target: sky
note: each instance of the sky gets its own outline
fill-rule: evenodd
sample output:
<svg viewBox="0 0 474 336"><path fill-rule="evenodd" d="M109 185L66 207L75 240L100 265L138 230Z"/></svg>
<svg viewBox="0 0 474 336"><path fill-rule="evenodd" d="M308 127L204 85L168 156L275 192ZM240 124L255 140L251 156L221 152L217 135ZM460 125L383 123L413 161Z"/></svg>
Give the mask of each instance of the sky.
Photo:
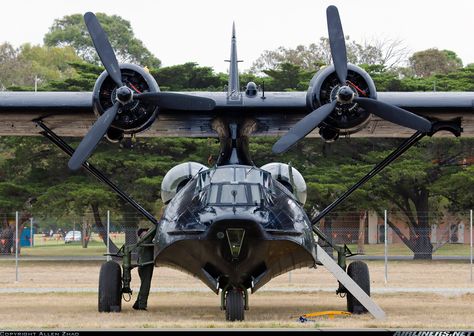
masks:
<svg viewBox="0 0 474 336"><path fill-rule="evenodd" d="M142 40L147 48L159 58L164 66L168 66L193 61L202 66L211 66L217 71L227 72L228 64L223 61L229 58L232 23L235 20L237 36L239 58L245 62L239 64L241 70L248 69L264 50L273 50L281 46L293 48L300 44L307 45L313 42L318 42L320 37L327 36L326 8L329 4L338 6L345 35L360 43L374 39L400 39L413 52L430 48L447 49L455 51L465 64L474 63L474 42L472 38L474 5L472 0L435 1L417 0L360 0L356 1L346 0L285 0L232 1L222 0L140 0L136 1L64 0L50 0L34 1L16 0L3 3L0 15L0 43L6 41L18 46L24 43L42 44L43 37L55 20L66 15L90 11L118 15L131 22L136 37Z"/></svg>

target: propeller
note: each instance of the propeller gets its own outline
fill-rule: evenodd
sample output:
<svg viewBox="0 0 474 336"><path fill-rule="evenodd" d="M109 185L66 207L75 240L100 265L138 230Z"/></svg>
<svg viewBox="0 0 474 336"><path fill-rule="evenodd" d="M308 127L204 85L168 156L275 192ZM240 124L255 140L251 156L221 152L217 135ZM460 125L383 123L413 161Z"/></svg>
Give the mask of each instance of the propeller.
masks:
<svg viewBox="0 0 474 336"><path fill-rule="evenodd" d="M273 152L278 154L284 152L308 134L328 116L333 110L336 105L336 101L331 102L331 103L323 105L296 123L292 129L288 133L283 136L273 145L272 150Z"/></svg>
<svg viewBox="0 0 474 336"><path fill-rule="evenodd" d="M100 116L80 143L68 163L68 167L72 170L76 170L80 168L84 162L90 156L100 140L105 134L110 126L116 115L118 111L120 103L116 102L114 105L107 110Z"/></svg>
<svg viewBox="0 0 474 336"><path fill-rule="evenodd" d="M347 61L347 54L344 36L338 11L335 6L329 6L326 13L327 15L328 31L331 54L335 70L340 83L340 87L336 95L336 99L331 102L321 106L307 115L302 119L286 134L277 141L272 148L273 153L280 153L284 152L303 138L319 125L334 109L337 103L344 104L357 103L367 111L384 119L402 126L423 132L427 132L431 131L432 125L430 121L422 117L410 112L396 106L381 102L374 99L360 97L356 96L347 83L347 76L348 72Z"/></svg>
<svg viewBox="0 0 474 336"><path fill-rule="evenodd" d="M107 36L105 32L101 26L96 16L91 12L87 12L84 16L84 20L87 28L91 37L95 48L108 74L119 87L123 86L120 68L114 52L109 41Z"/></svg>
<svg viewBox="0 0 474 336"><path fill-rule="evenodd" d="M327 15L328 32L331 54L336 72L338 76L340 83L342 86L346 85L347 71L347 55L344 36L342 26L337 8L334 6L329 6L326 13Z"/></svg>
<svg viewBox="0 0 474 336"><path fill-rule="evenodd" d="M106 34L95 15L91 12L87 12L84 16L85 23L93 42L95 48L108 74L117 85L116 96L114 104L101 115L94 124L76 149L68 163L68 167L72 170L78 170L93 152L99 142L105 134L119 111L120 107L136 100L154 104L160 108L178 110L212 110L215 106L215 101L211 99L191 95L165 92L149 92L137 94L128 87L122 81L122 74L115 54Z"/></svg>

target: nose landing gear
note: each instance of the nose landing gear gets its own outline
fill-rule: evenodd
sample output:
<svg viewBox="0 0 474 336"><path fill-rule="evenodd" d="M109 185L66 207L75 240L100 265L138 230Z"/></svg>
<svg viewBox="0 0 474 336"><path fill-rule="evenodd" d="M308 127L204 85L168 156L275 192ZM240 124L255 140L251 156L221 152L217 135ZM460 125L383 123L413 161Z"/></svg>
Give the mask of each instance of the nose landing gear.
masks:
<svg viewBox="0 0 474 336"><path fill-rule="evenodd" d="M247 290L239 288L230 288L228 289L224 289L221 294L222 301L221 304L221 309L225 310L226 321L244 321L244 311L248 309L248 295Z"/></svg>

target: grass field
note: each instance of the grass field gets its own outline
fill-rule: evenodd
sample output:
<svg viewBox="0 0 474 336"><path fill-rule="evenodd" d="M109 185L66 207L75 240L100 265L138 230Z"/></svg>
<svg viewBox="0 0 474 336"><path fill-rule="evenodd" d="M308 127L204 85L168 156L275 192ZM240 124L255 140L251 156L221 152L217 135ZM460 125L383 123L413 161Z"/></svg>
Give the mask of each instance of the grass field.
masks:
<svg viewBox="0 0 474 336"><path fill-rule="evenodd" d="M369 315L360 315L348 317L318 318L313 322L301 324L296 319L304 313L327 310L345 310L347 301L326 290L336 290L337 283L330 273L322 267L316 269L301 269L275 278L260 291L250 296L250 310L246 312L245 322L230 323L224 322L224 312L219 309L219 297L210 291L196 278L168 268L155 268L148 312L136 312L131 307L135 299L130 302L123 302L123 313L97 314L97 287L100 262L91 261L75 262L20 262L20 282L15 282L15 264L12 260L0 262L0 288L14 289L20 291L35 288L56 288L57 292L45 293L0 293L0 325L1 329L13 329L64 328L73 329L116 328L332 328L369 328L474 329L474 294L457 295L422 293L396 293L372 294L373 298L386 312L387 320L377 321ZM388 285L384 281L384 264L379 261L370 261L371 289L398 288L461 288L474 289L474 283L469 280L469 265L465 262L423 261L398 261L390 263ZM137 289L139 285L137 273L132 271L132 288ZM67 293L71 289L88 289L87 293Z"/></svg>
<svg viewBox="0 0 474 336"><path fill-rule="evenodd" d="M470 256L470 244L446 244L440 248L433 253L434 256ZM388 244L388 255L413 255L413 253L406 245L402 244ZM364 245L365 255L384 255L384 244L367 244ZM357 245L353 244L349 244L348 246L352 252L357 252Z"/></svg>
<svg viewBox="0 0 474 336"><path fill-rule="evenodd" d="M223 312L218 307L218 297L211 293L161 293L150 296L148 312L136 312L131 308L132 302L124 303L122 313L97 313L97 295L92 293L17 294L0 294L2 305L9 308L0 310L0 319L3 329L23 330L28 329L97 329L120 328L339 328L399 328L422 329L474 329L473 310L474 295L470 294L454 297L447 297L431 294L398 294L373 295L374 299L382 306L387 315L386 321L376 321L369 315L356 315L331 319L325 317L315 318L314 322L300 323L296 318L305 313L327 310L345 310L345 301L330 293L325 292L297 293L263 292L252 295L250 310L245 312L245 321L230 323L225 321Z"/></svg>
<svg viewBox="0 0 474 336"><path fill-rule="evenodd" d="M21 250L21 256L101 256L106 252L106 248L104 244L97 234L93 234L89 243L88 248L83 248L79 242L65 244L63 240L55 238L44 237L40 234L35 234L35 247L23 247ZM435 256L470 256L470 246L467 244L446 244L432 254ZM413 255L412 251L407 248L404 244L390 244L388 250L388 255ZM378 255L384 255L384 244L378 244L368 245L364 245L365 255L375 256ZM111 236L116 245L120 247L124 242L124 233L113 233ZM357 246L353 244L347 245L353 253L357 251Z"/></svg>

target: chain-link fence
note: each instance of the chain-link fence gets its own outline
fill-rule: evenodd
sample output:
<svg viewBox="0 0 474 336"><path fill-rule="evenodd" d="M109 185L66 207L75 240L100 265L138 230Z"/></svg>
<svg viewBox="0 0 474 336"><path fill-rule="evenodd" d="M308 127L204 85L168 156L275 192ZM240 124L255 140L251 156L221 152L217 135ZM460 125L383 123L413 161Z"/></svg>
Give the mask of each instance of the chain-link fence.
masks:
<svg viewBox="0 0 474 336"><path fill-rule="evenodd" d="M469 258L471 251L472 232L470 211L441 215L433 213L419 214L415 217L409 218L405 213L385 211L380 213L366 211L362 211L358 213L336 213L321 221L318 226L323 233L335 244L346 244L354 252L369 256L381 256L387 254L391 256L410 256L416 259L429 259L439 256L456 256Z"/></svg>
<svg viewBox="0 0 474 336"><path fill-rule="evenodd" d="M142 228L148 228L152 226L142 216L132 213L127 213L118 215L108 212L102 215L86 214L82 216L71 216L55 220L35 217L31 213L8 213L0 214L1 221L0 230L0 255L14 255L16 248L16 240L18 240L18 249L21 256L32 256L39 255L43 256L54 255L63 251L70 255L76 252L80 255L88 254L80 249L89 249L91 254L104 250L107 245L107 237L109 237L111 245L119 247L126 243L130 244L137 241L137 229Z"/></svg>
<svg viewBox="0 0 474 336"><path fill-rule="evenodd" d="M375 267L384 266L385 281L390 280L390 276L396 274L399 269L403 279L403 268L398 261L409 262L422 261L434 265L442 263L449 264L448 270L463 270L463 279L472 279L472 256L473 252L472 211L468 210L454 214L425 213L411 218L400 212L383 211L379 213L372 211L346 212L333 213L318 223L318 227L331 242L339 245L346 244L350 250L357 255L351 258L374 261ZM110 212L105 212L98 216L91 213L83 216L72 216L55 220L40 218L27 213L18 213L0 214L1 221L0 238L0 258L13 258L16 254L16 247L18 242L18 258L30 257L37 258L60 257L105 258L107 251L107 237L109 237L109 253L115 253L125 243L129 244L137 241L137 229L148 228L152 225L136 213L115 214Z"/></svg>
<svg viewBox="0 0 474 336"><path fill-rule="evenodd" d="M430 213L411 218L400 212L385 212L378 213L369 211L334 213L318 223L318 227L333 244L346 244L351 251L368 256L380 256L385 254L385 243L388 247L386 252L391 256L413 256L418 259L427 259L438 256L460 256L469 257L472 238L471 217L469 210L461 213L442 215ZM74 246L80 245L86 248L90 246L105 246L107 234L115 245L135 242L137 229L141 227L148 228L152 225L139 215L131 213L116 215L108 211L101 216L92 214L81 216L72 216L58 220L45 219L19 212L18 217L19 248L37 248L55 245ZM2 223L0 227L0 254L10 254L15 252L16 213L0 214Z"/></svg>

